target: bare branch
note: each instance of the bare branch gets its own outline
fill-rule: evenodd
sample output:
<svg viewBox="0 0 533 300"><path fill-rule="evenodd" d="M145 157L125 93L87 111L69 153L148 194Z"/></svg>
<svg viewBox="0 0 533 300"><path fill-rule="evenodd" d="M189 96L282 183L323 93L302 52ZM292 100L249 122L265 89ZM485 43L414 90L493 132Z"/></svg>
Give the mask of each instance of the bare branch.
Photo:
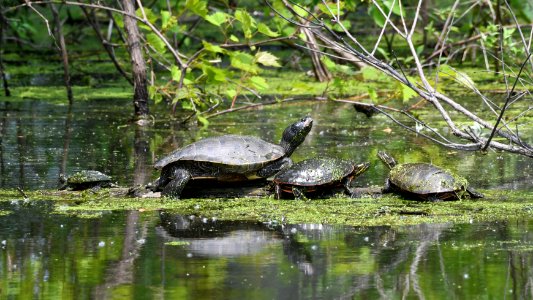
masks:
<svg viewBox="0 0 533 300"><path fill-rule="evenodd" d="M530 52L527 57L525 61L523 63L521 67L517 77L509 94L508 95L505 103L501 110L501 112L494 126L490 136L487 141L483 149L484 150L486 150L490 145L490 143L504 114L506 110L517 83L524 68L526 63L528 62L532 54ZM522 143L520 140L517 142Z"/></svg>

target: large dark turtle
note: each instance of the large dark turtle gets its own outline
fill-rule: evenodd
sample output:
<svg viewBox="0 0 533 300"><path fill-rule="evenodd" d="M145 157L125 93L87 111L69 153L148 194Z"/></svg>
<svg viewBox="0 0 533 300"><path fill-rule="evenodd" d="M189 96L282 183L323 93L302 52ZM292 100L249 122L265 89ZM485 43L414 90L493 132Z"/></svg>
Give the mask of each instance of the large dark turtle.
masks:
<svg viewBox="0 0 533 300"><path fill-rule="evenodd" d="M484 196L470 188L466 179L434 165L426 163L410 163L398 164L391 156L384 152L380 151L377 156L391 169L385 185L384 192L397 192L413 196L422 200L460 200L467 197L476 198L481 198Z"/></svg>
<svg viewBox="0 0 533 300"><path fill-rule="evenodd" d="M59 189L62 190L68 189L69 190L80 190L109 187L113 186L111 177L105 174L98 171L92 170L83 170L72 175L67 178L62 174L60 175L59 180L60 185Z"/></svg>
<svg viewBox="0 0 533 300"><path fill-rule="evenodd" d="M182 191L190 179L208 178L223 181L240 181L261 178L266 178L275 174L280 170L293 164L289 157L293 152L304 140L311 129L313 121L311 117L307 116L286 128L281 139L280 145L273 144L252 136L229 135L207 138L196 142L174 151L156 163L154 167L161 170L161 176L154 184L153 191L161 191L162 195L174 198L179 198Z"/></svg>
<svg viewBox="0 0 533 300"><path fill-rule="evenodd" d="M296 199L305 199L305 193L321 192L338 187L343 187L348 194L352 194L349 187L352 180L367 170L370 163L353 164L352 162L336 158L323 157L325 158L312 158L299 162L288 168L279 172L274 179L276 198L280 200L283 192L294 194Z"/></svg>

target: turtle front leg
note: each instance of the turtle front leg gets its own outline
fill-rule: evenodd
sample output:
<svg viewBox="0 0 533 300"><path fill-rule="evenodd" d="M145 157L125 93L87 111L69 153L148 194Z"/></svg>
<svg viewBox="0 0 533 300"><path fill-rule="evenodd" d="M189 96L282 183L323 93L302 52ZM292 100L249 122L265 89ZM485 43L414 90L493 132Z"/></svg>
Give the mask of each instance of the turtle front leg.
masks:
<svg viewBox="0 0 533 300"><path fill-rule="evenodd" d="M292 191L294 195L296 200L308 200L308 198L306 197L303 189L299 187L293 186L292 189Z"/></svg>
<svg viewBox="0 0 533 300"><path fill-rule="evenodd" d="M344 179L343 179L342 183L344 190L347 195L352 195L353 193L353 191L351 187L351 184L353 177L349 176Z"/></svg>
<svg viewBox="0 0 533 300"><path fill-rule="evenodd" d="M256 172L258 176L263 178L267 178L274 175L280 171L289 167L292 166L292 161L289 157L284 157L284 158L280 160L268 165Z"/></svg>
<svg viewBox="0 0 533 300"><path fill-rule="evenodd" d="M382 193L392 193L393 191L392 185L391 184L389 178L387 178L385 182L384 186L382 190Z"/></svg>
<svg viewBox="0 0 533 300"><path fill-rule="evenodd" d="M275 184L275 198L276 200L280 200L282 196L282 189L280 185L281 184Z"/></svg>
<svg viewBox="0 0 533 300"><path fill-rule="evenodd" d="M182 191L186 185L189 180L191 179L191 175L189 171L185 169L178 168L174 169L171 178L173 179L162 189L162 195L170 198L179 199Z"/></svg>

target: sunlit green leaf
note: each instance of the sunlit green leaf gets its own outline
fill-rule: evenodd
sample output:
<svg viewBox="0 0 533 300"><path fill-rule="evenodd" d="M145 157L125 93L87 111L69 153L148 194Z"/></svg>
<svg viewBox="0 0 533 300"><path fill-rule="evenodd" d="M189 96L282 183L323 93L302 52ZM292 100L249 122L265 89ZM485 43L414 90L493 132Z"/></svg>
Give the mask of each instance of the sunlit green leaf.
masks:
<svg viewBox="0 0 533 300"><path fill-rule="evenodd" d="M230 40L234 42L239 42L239 38L232 34L230 37Z"/></svg>
<svg viewBox="0 0 533 300"><path fill-rule="evenodd" d="M202 126L206 127L210 124L209 123L208 119L200 115L197 115L198 122L199 121L202 125Z"/></svg>
<svg viewBox="0 0 533 300"><path fill-rule="evenodd" d="M181 105L183 109L188 110L193 110L194 108L194 107L190 101L181 101ZM181 99L177 99L175 98L173 102L173 103L178 101Z"/></svg>
<svg viewBox="0 0 533 300"><path fill-rule="evenodd" d="M172 80L177 81L179 81L181 77L181 71L176 65L172 65L171 68L171 76Z"/></svg>
<svg viewBox="0 0 533 300"><path fill-rule="evenodd" d="M143 11L146 16L147 20L151 23L155 23L159 17L158 15L154 14L150 8L148 8L144 7L142 11L139 7L139 9L137 9L135 13L137 17L142 18L143 18Z"/></svg>
<svg viewBox="0 0 533 300"><path fill-rule="evenodd" d="M176 65L172 65L171 68L171 77L173 81L179 82L181 77L182 72L181 71ZM183 81L184 86L185 85L189 85L193 83L193 82L185 77Z"/></svg>
<svg viewBox="0 0 533 300"><path fill-rule="evenodd" d="M192 12L202 17L206 16L208 12L207 5L207 1L201 0L186 0L185 7L191 11Z"/></svg>
<svg viewBox="0 0 533 300"><path fill-rule="evenodd" d="M175 102L179 100L185 99L189 97L189 93L186 88L181 88L177 90L174 97L173 102Z"/></svg>
<svg viewBox="0 0 533 300"><path fill-rule="evenodd" d="M269 86L265 79L262 77L256 76L252 76L249 80L252 85L257 89L260 90L264 90L268 88Z"/></svg>
<svg viewBox="0 0 533 300"><path fill-rule="evenodd" d="M372 87L368 87L367 91L370 99L371 99L373 103L378 103L378 95L376 89Z"/></svg>
<svg viewBox="0 0 533 300"><path fill-rule="evenodd" d="M363 77L364 80L375 81L382 80L386 80L389 78L380 71L372 67L365 67L361 70Z"/></svg>
<svg viewBox="0 0 533 300"><path fill-rule="evenodd" d="M216 26L220 26L226 22L229 16L229 15L223 12L216 12L214 13L206 16L205 19L210 23Z"/></svg>
<svg viewBox="0 0 533 300"><path fill-rule="evenodd" d="M225 91L225 94L231 99L232 99L237 95L237 91L233 89L229 89Z"/></svg>
<svg viewBox="0 0 533 300"><path fill-rule="evenodd" d="M147 42L157 51L161 53L163 53L165 50L165 44L157 35L153 33L150 33L146 35Z"/></svg>
<svg viewBox="0 0 533 300"><path fill-rule="evenodd" d="M402 96L402 102L405 103L409 101L412 98L418 95L414 90L410 88L406 85L402 83L397 83L400 85L398 86Z"/></svg>
<svg viewBox="0 0 533 300"><path fill-rule="evenodd" d="M333 2L327 3L327 6L322 3L321 2L318 6L318 9L323 13L327 15L331 15L330 10L333 14L337 15L339 12L341 16L343 13L344 3L343 1L339 1L339 9L338 11L337 5L338 4Z"/></svg>
<svg viewBox="0 0 533 300"><path fill-rule="evenodd" d="M281 67L281 66L278 61L278 57L275 56L268 52L265 52L261 51L256 53L255 57L258 63L259 63L265 66Z"/></svg>
<svg viewBox="0 0 533 300"><path fill-rule="evenodd" d="M292 8L294 10L295 14L296 14L301 17L306 17L308 14L308 12L304 9L296 5L293 5Z"/></svg>
<svg viewBox="0 0 533 300"><path fill-rule="evenodd" d="M234 67L253 74L257 74L259 71L259 67L256 65L255 60L253 56L247 53L243 52L233 52L231 55L231 65Z"/></svg>
<svg viewBox="0 0 533 300"><path fill-rule="evenodd" d="M161 11L161 16L162 28L166 28L167 27L170 20L171 16L170 12L166 11Z"/></svg>
<svg viewBox="0 0 533 300"><path fill-rule="evenodd" d="M226 75L227 75L225 70L212 66L205 64L203 65L202 66L202 70L204 74L207 78L207 81L213 83L221 83L226 82Z"/></svg>
<svg viewBox="0 0 533 300"><path fill-rule="evenodd" d="M235 18L241 23L244 35L246 39L250 39L252 36L252 29L256 28L256 22L254 18L247 12L244 10L240 9L235 12Z"/></svg>
<svg viewBox="0 0 533 300"><path fill-rule="evenodd" d="M278 37L279 35L279 33L272 31L267 25L263 23L259 23L257 26L259 32L262 33L267 36L272 37Z"/></svg>
<svg viewBox="0 0 533 300"><path fill-rule="evenodd" d="M206 50L210 52L217 53L224 53L225 51L224 49L219 46L215 45L212 44L204 40L203 39L202 43L205 49Z"/></svg>

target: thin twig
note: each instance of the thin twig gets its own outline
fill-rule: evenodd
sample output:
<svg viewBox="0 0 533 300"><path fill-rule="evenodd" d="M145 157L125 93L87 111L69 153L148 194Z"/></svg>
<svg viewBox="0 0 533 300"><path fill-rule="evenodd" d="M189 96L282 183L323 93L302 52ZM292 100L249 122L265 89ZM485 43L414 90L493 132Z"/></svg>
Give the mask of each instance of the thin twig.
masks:
<svg viewBox="0 0 533 300"><path fill-rule="evenodd" d="M490 143L496 132L498 126L507 108L507 106L511 98L510 96L512 95L517 84L523 69L524 69L525 65L529 60L532 54L531 52L527 57L522 64L516 79L510 92L501 110L500 114L486 143L484 147L483 148L484 152L490 145Z"/></svg>

